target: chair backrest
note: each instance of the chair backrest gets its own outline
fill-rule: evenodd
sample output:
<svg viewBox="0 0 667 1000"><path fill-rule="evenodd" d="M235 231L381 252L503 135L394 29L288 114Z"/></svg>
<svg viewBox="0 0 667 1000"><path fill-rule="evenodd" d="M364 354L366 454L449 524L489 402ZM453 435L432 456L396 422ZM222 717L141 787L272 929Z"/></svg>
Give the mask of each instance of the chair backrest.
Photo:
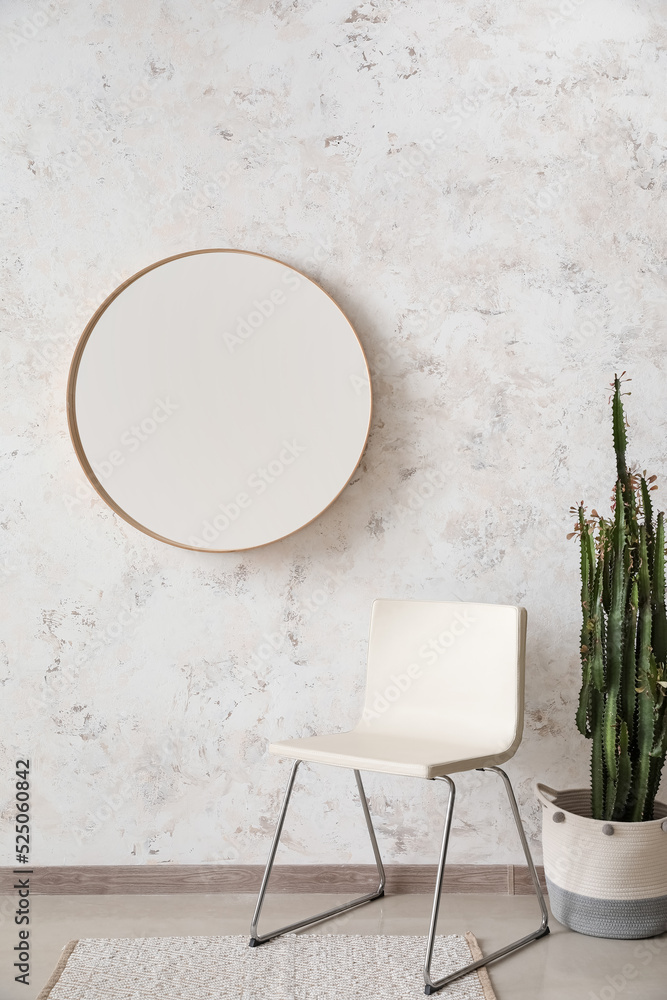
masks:
<svg viewBox="0 0 667 1000"><path fill-rule="evenodd" d="M481 737L488 750L502 753L518 746L523 730L526 610L515 606L453 602L398 600L376 600L372 608L364 709L357 730L416 736L478 747Z"/></svg>

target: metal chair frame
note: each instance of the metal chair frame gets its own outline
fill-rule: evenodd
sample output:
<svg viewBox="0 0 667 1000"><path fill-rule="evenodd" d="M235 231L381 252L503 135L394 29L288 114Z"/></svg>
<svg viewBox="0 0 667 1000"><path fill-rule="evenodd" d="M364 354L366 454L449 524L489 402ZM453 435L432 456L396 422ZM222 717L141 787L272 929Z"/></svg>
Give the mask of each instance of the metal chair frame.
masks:
<svg viewBox="0 0 667 1000"><path fill-rule="evenodd" d="M431 969L448 845L455 802L455 784L449 775L438 776L430 780L444 781L449 787L442 842L439 857L423 972L426 996L435 993L466 974L489 964L516 951L549 933L547 908L522 823L510 779L500 767L490 766L476 769L496 772L503 780L541 912L541 924L537 930L439 979L433 979ZM307 927L382 897L385 886L385 873L359 770L354 770L355 777L380 880L376 890L356 898L347 903L277 929L265 934L258 934L258 924L298 768L302 761L296 759L291 771L251 924L250 948L261 945L280 935Z"/></svg>

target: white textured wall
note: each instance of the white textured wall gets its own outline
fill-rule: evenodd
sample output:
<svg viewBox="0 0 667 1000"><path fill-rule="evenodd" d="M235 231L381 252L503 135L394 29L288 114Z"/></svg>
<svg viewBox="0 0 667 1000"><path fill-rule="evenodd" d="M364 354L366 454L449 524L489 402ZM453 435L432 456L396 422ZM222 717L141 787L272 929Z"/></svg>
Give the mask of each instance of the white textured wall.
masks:
<svg viewBox="0 0 667 1000"><path fill-rule="evenodd" d="M2 107L2 513L2 774L23 754L34 758L35 864L263 861L288 766L265 756L266 739L350 725L359 711L369 610L375 596L523 603L529 611L527 734L510 770L534 836L539 820L529 789L536 775L562 787L587 780L587 747L573 729L578 666L577 552L565 539L569 506L583 497L604 507L614 476L606 385L615 370L631 370L630 456L662 476L666 469L664 368L667 12L649 0L569 0L551 5L330 0L209 2L205 0L47 0L42 4L3 0L1 16ZM121 280L155 260L180 251L209 246L255 249L302 268L336 298L356 326L374 374L375 412L368 450L352 483L329 511L296 536L246 555L197 554L160 544L122 522L86 488L67 434L64 399L69 359L88 316ZM348 772L309 770L296 800L282 861L371 860ZM387 859L432 862L441 828L443 788L407 779L370 775L367 783ZM451 856L462 863L521 860L492 778L464 777ZM11 784L2 778L3 865L13 862ZM434 471L445 469L448 481L419 505L414 499ZM266 661L256 655L267 634L284 632L284 645ZM486 781L489 799L468 796Z"/></svg>

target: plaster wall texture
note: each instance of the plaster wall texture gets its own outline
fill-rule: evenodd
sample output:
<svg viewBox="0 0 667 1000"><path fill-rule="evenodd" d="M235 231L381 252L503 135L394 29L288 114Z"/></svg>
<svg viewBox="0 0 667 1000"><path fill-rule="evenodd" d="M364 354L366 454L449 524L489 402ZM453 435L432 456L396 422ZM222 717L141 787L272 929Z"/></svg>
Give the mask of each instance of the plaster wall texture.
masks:
<svg viewBox="0 0 667 1000"><path fill-rule="evenodd" d="M572 0L505 4L331 0L215 2L200 0L46 0L39 4L5 0L0 11L2 102L2 528L1 792L3 864L13 862L12 762L28 754L33 762L33 864L263 863L289 766L266 755L267 740L349 727L360 714L370 602L379 596L523 604L529 616L525 739L509 768L539 858L539 814L530 789L536 777L560 788L587 782L588 746L573 727L578 685L578 561L567 508L583 498L603 510L615 475L606 387L614 371L630 370L630 457L666 481L665 248L667 9L644 0ZM321 283L351 318L368 356L375 397L371 438L356 475L336 503L305 530L267 548L224 556L164 546L117 518L87 486L67 435L65 389L70 357L88 317L120 282L153 261L185 250L218 246L257 250L293 264ZM372 861L350 773L304 768L279 860L295 863ZM368 775L367 790L387 861L433 862L445 809L440 784ZM464 776L450 850L455 862L522 862L519 846L493 777Z"/></svg>

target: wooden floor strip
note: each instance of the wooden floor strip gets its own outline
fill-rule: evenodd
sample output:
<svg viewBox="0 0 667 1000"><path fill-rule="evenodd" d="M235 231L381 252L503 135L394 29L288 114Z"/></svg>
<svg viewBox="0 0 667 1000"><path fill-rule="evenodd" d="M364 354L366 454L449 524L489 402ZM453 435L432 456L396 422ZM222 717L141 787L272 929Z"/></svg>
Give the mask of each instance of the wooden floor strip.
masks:
<svg viewBox="0 0 667 1000"><path fill-rule="evenodd" d="M174 865L168 864L116 866L61 866L35 867L30 877L31 893L63 895L97 894L257 893L264 870L260 865ZM374 865L276 865L272 875L269 892L300 893L324 892L349 893L363 892L375 887L378 877ZM534 891L527 867L502 865L447 865L443 891L451 893L474 893L529 894ZM436 865L390 865L385 865L387 878L386 894L431 893L435 882ZM16 877L11 868L0 868L0 893L11 895ZM543 870L538 870L544 887Z"/></svg>

